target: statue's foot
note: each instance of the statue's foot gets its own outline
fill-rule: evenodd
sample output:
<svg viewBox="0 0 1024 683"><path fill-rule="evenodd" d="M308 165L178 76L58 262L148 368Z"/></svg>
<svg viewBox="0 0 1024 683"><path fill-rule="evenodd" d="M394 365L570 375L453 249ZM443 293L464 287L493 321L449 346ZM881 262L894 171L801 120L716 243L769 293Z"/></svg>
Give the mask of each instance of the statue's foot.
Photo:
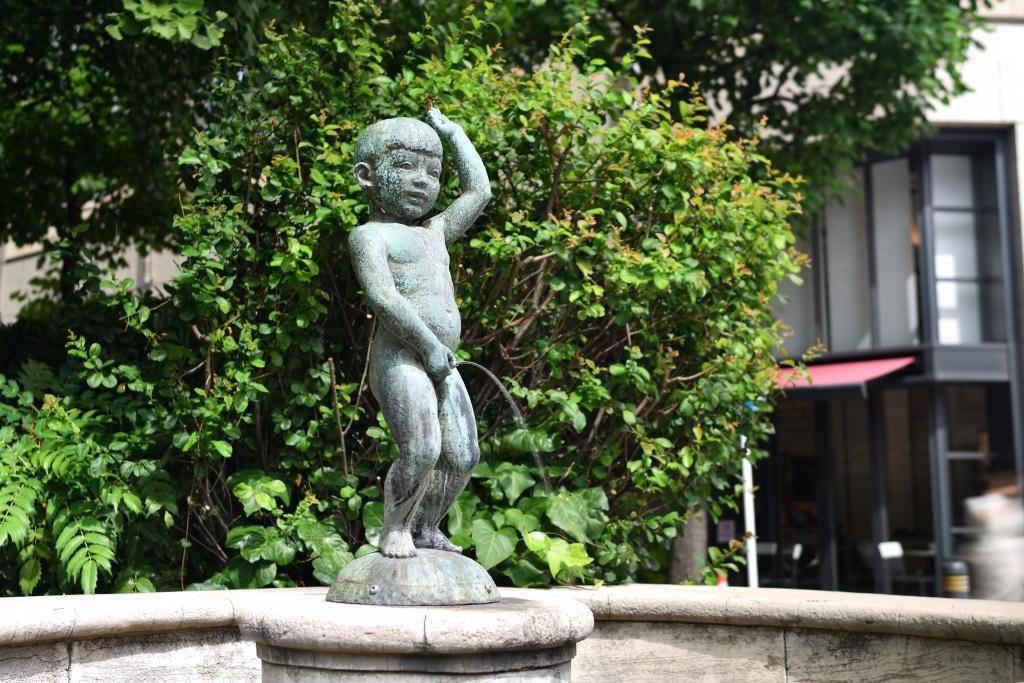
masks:
<svg viewBox="0 0 1024 683"><path fill-rule="evenodd" d="M411 535L408 531L399 530L383 532L378 549L381 554L386 557L397 558L406 558L416 556L416 550Z"/></svg>
<svg viewBox="0 0 1024 683"><path fill-rule="evenodd" d="M415 547L433 549L457 553L461 554L463 549L459 546L452 543L440 530L435 528L431 530L426 530L422 533L417 535L413 540Z"/></svg>

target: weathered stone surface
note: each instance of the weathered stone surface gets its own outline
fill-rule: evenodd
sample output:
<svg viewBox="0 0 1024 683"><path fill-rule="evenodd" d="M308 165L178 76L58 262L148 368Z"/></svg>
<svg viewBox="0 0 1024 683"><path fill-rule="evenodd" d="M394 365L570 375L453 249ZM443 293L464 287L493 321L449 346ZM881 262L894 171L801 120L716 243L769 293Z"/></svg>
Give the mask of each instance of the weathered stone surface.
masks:
<svg viewBox="0 0 1024 683"><path fill-rule="evenodd" d="M443 681L456 680L501 680L556 681L568 680L570 661L575 653L575 644L538 651L514 651L445 655L388 655L329 653L292 650L261 645L256 649L262 661L264 681L289 680L338 681L361 680L419 680Z"/></svg>
<svg viewBox="0 0 1024 683"><path fill-rule="evenodd" d="M1018 648L993 644L930 638L794 629L786 632L788 683L823 681L839 683L870 683L888 681L914 682L983 681L990 683L1018 681L1014 662Z"/></svg>
<svg viewBox="0 0 1024 683"><path fill-rule="evenodd" d="M548 667L526 671L478 674L438 674L406 672L397 677L394 673L378 672L342 672L303 668L296 669L270 664L264 664L262 683L394 683L398 681L405 683L489 683L493 681L512 683L568 683L572 680L569 663L554 667Z"/></svg>
<svg viewBox="0 0 1024 683"><path fill-rule="evenodd" d="M71 666L67 680L71 683L136 683L142 681L154 683L191 682L223 682L254 683L260 680L260 664L255 655L255 644L241 638L234 628L189 633L184 637L180 634L160 634L129 638L110 638L80 641L72 644Z"/></svg>
<svg viewBox="0 0 1024 683"><path fill-rule="evenodd" d="M904 678L896 666L906 653L918 680L1024 680L1024 604L765 589L664 586L620 586L595 589L500 589L508 604L529 600L544 603L567 597L593 606L599 624L592 638L582 642L572 665L577 681L622 679L629 682L702 679L701 667L716 659L724 672L738 660L749 674L722 675L718 680L756 680L757 671L772 681L785 650L776 645L783 636L789 652L790 680L838 680L835 671L857 672L852 678L871 680L872 666L895 681ZM455 638L468 643L499 637L509 650L538 640L534 631L544 632L546 620L509 619L490 611L498 605L437 608L408 607L390 608L326 603L324 587L243 591L105 596L64 596L0 599L0 680L68 681L71 649L99 674L92 680L115 678L104 662L135 666L144 658L151 671L177 672L201 680L191 669L202 666L201 650L231 652L219 661L229 661L248 677L219 679L252 681L260 666L254 646L225 637L219 644L206 638L210 631L230 629L239 617L257 608L281 617L322 608L334 614L336 621L309 621L307 628L318 629L329 647L344 638L356 652L377 649L385 639L403 642L405 654L438 652ZM141 680L155 682L168 677L159 673L140 675ZM581 639L587 630L577 622L571 638ZM948 678L939 677L940 664L929 664L928 657L944 666ZM761 644L748 649L736 636ZM487 619L466 619L471 613L488 614ZM859 630L861 641L845 639ZM125 643L138 649L125 654Z"/></svg>
<svg viewBox="0 0 1024 683"><path fill-rule="evenodd" d="M437 605L461 605L500 602L501 598L496 585L486 570L476 562L458 553L429 549L420 549L414 558L390 558L377 553L366 555L351 562L341 572L328 592L327 601L371 605L414 606Z"/></svg>
<svg viewBox="0 0 1024 683"><path fill-rule="evenodd" d="M774 628L655 622L598 622L592 635L578 646L578 655L573 661L573 679L590 683L659 683L663 681L682 681L779 682L786 681L784 646L782 629Z"/></svg>
<svg viewBox="0 0 1024 683"><path fill-rule="evenodd" d="M326 602L320 599L321 592L293 594L288 601L271 600L241 608L238 615L240 631L258 643L257 651L263 662L264 680L337 682L354 680L511 681L568 681L569 663L575 652L577 642L588 636L594 625L590 610L576 601L548 595L540 599L508 598L499 603L457 606L399 607ZM390 561L408 565L410 559Z"/></svg>
<svg viewBox="0 0 1024 683"><path fill-rule="evenodd" d="M261 644L256 647L257 654L264 662L284 666L354 671L426 672L444 674L476 674L513 671L555 667L570 661L577 651L574 643L557 647L534 651L514 650L456 654L452 655L426 654L392 654L382 656L376 653L338 653L305 651L275 647Z"/></svg>
<svg viewBox="0 0 1024 683"><path fill-rule="evenodd" d="M215 592L183 592L142 594L49 596L0 599L0 646L17 644L75 640L86 638L185 630L193 628L206 629L233 626L234 600L243 600L249 591L219 591Z"/></svg>
<svg viewBox="0 0 1024 683"><path fill-rule="evenodd" d="M492 651L545 649L583 640L594 627L591 611L578 602L554 595L533 594L529 600L512 595L501 603L480 605L429 607L389 607L325 602L321 588L268 595L266 599L239 606L236 616L241 633L258 643L307 651L387 654L427 653L446 654Z"/></svg>
<svg viewBox="0 0 1024 683"><path fill-rule="evenodd" d="M49 643L47 644L0 648L0 681L16 681L28 683L48 683L52 681L67 681L70 656L68 645L60 643Z"/></svg>
<svg viewBox="0 0 1024 683"><path fill-rule="evenodd" d="M782 589L766 589L639 584L591 589L560 588L553 591L578 600L591 608L597 620L656 621L771 626L891 634L1024 645L1024 604L1018 603Z"/></svg>

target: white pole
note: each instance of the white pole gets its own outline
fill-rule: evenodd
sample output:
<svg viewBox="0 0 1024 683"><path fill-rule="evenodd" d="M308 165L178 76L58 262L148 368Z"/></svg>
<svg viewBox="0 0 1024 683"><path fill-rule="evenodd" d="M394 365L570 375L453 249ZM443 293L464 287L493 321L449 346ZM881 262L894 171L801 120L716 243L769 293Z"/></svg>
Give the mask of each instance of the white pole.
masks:
<svg viewBox="0 0 1024 683"><path fill-rule="evenodd" d="M750 461L744 456L742 463L744 519L745 530L747 535L746 544L746 550L748 586L754 588L759 587L759 576L756 533L755 511L753 496L754 485L752 467ZM746 453L746 436L740 436L741 449Z"/></svg>

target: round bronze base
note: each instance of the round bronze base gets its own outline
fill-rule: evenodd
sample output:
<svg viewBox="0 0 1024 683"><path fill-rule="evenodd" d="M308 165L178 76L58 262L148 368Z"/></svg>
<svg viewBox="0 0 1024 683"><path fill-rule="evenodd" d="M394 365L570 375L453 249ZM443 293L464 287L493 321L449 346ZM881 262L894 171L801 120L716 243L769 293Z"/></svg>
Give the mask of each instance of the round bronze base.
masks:
<svg viewBox="0 0 1024 683"><path fill-rule="evenodd" d="M352 561L340 572L327 594L327 601L371 605L420 606L434 605L438 606L495 603L501 601L497 586L483 567L461 554L431 549L417 549L417 556L409 558L389 558L375 552Z"/></svg>

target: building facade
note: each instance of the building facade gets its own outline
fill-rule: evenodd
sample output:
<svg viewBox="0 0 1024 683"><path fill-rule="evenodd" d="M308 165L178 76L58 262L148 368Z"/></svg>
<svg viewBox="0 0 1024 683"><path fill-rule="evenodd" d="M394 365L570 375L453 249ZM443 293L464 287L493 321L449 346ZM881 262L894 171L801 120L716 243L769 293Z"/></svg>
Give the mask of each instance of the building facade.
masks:
<svg viewBox="0 0 1024 683"><path fill-rule="evenodd" d="M1024 473L1024 382L1021 347L1022 259L1020 204L1024 174L1024 94L1015 73L1024 59L1024 3L999 3L992 9L990 30L977 35L984 48L974 50L962 73L973 91L936 110L930 120L938 129L897 156L867 155L848 180L846 195L827 205L800 246L812 256L804 287L788 287L780 315L794 329L786 350L795 357L819 343L825 351L810 366L811 383L792 377L776 415L770 458L759 465L755 477L760 488L758 530L766 579L831 589L935 593L941 589L942 565L956 558L970 559L984 533L975 507L988 491L1010 491ZM1005 562L1024 567L1024 553Z"/></svg>

